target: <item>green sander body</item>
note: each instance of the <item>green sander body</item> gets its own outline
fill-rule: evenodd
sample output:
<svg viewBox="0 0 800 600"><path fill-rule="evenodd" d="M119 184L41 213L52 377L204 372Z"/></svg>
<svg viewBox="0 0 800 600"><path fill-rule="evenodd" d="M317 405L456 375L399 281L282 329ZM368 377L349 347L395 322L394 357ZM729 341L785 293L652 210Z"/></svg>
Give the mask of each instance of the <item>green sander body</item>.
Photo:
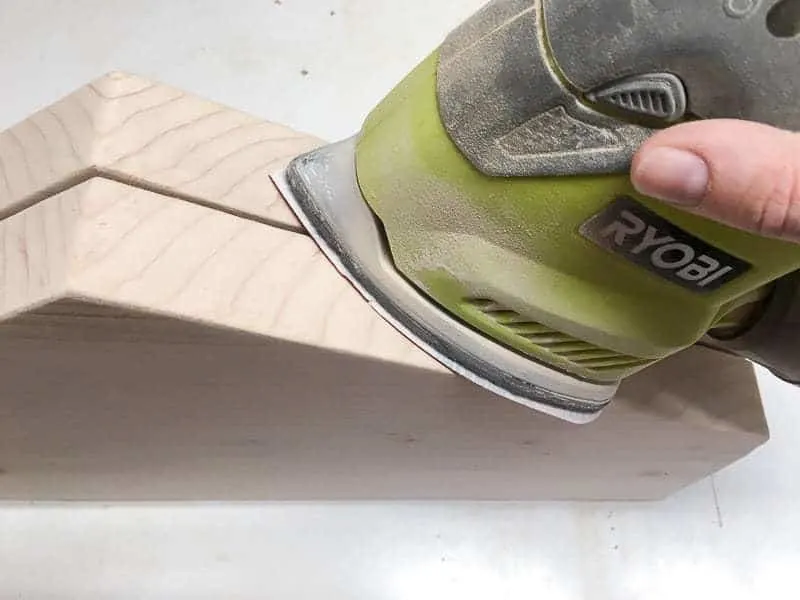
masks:
<svg viewBox="0 0 800 600"><path fill-rule="evenodd" d="M687 347L702 343L751 358L791 381L800 368L791 340L800 245L736 230L639 195L630 185L629 168L636 149L657 130L694 119L727 117L753 120L791 129L800 128L800 41L787 32L787 2L656 2L652 0L495 0L456 30L372 111L357 136L296 158L276 179L290 205L330 259L384 317L428 352L461 375L501 395L574 422L589 422L602 412L622 380Z"/></svg>

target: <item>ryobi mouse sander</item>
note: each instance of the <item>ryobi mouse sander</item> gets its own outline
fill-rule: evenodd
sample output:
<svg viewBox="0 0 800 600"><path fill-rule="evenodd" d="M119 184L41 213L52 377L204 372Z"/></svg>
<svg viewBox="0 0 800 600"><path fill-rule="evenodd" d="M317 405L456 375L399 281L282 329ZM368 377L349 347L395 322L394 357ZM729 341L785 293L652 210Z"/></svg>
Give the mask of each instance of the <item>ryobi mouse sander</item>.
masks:
<svg viewBox="0 0 800 600"><path fill-rule="evenodd" d="M637 148L657 130L692 119L739 118L800 130L800 0L493 0L456 30L375 108L356 136L297 157L273 180L324 254L386 320L452 371L501 396L578 424L592 421L613 398L620 381L698 342L751 359L792 383L800 380L800 301L797 296L800 245L745 233L636 194L629 180L630 163Z"/></svg>

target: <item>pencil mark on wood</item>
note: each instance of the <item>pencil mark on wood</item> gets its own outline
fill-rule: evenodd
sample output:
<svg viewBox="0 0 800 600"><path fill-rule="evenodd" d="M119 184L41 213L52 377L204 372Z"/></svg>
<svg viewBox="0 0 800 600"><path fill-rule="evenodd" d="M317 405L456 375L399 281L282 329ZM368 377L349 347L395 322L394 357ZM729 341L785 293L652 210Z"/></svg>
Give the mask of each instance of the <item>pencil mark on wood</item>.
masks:
<svg viewBox="0 0 800 600"><path fill-rule="evenodd" d="M718 527L721 529L724 527L723 519L719 499L715 478L711 474L710 481L712 490L717 522Z"/></svg>

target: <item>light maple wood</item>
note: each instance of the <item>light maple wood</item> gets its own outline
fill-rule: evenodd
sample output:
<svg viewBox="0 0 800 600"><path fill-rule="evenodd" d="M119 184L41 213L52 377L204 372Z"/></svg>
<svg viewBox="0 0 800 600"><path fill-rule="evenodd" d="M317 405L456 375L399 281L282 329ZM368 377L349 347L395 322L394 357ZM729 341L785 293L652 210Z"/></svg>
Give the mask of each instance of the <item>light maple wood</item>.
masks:
<svg viewBox="0 0 800 600"><path fill-rule="evenodd" d="M299 231L300 226L275 189L264 180L263 173L278 168L296 154L320 145L317 139L167 86L124 73L111 73L89 84L0 134L0 212L8 216L46 197L96 176L128 182L161 193Z"/></svg>
<svg viewBox="0 0 800 600"><path fill-rule="evenodd" d="M768 440L768 432L752 367L742 360L694 348L627 381L610 410L589 426L572 426L488 394L444 369L384 322L333 269L292 217L267 176L298 151L319 145L318 140L130 75L115 73L96 81L0 135L0 350L0 499L212 500L297 499L649 499L663 497L737 460Z"/></svg>

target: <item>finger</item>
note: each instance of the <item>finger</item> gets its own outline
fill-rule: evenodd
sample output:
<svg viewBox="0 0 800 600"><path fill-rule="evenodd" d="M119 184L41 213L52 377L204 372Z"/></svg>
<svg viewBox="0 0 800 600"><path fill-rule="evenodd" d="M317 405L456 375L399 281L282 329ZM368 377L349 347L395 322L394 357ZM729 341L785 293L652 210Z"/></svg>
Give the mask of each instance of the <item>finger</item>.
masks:
<svg viewBox="0 0 800 600"><path fill-rule="evenodd" d="M657 133L644 143L634 158L631 174L633 185L642 194L680 206L687 210L738 228L768 236L800 241L800 135L762 124L736 120L708 120L681 124Z"/></svg>

